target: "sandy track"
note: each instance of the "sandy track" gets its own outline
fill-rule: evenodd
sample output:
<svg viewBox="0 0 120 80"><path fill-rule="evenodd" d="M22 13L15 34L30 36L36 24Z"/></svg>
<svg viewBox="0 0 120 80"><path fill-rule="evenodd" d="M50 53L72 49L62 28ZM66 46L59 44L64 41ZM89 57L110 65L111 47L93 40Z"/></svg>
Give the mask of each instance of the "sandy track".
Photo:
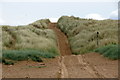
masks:
<svg viewBox="0 0 120 80"><path fill-rule="evenodd" d="M49 27L50 26L49 28L53 30L54 30L55 34L56 33L58 41L58 45L61 55L62 56L67 55L71 55L72 54L70 48L70 44L69 46L68 40L64 33L60 31L61 30L56 27L58 25L55 23L50 23Z"/></svg>
<svg viewBox="0 0 120 80"><path fill-rule="evenodd" d="M88 53L90 54L85 54L84 57L85 61L91 66L94 67L95 70L102 76L106 78L117 78L118 76L118 60L111 60L100 55L101 54L95 53Z"/></svg>
<svg viewBox="0 0 120 80"><path fill-rule="evenodd" d="M62 62L63 60L62 65L63 63L64 67L62 67L64 71L62 72L65 73L65 71L67 76L64 76L64 78L117 78L118 76L118 62L117 60L113 61L105 58L97 53L87 53L89 54L81 55L73 55L65 56L61 59L63 59Z"/></svg>
<svg viewBox="0 0 120 80"><path fill-rule="evenodd" d="M90 53L82 55L72 55L69 44L67 38L56 26L58 24L54 23L51 23L53 24L49 24L49 28L54 30L56 33L58 40L58 45L61 55L60 57L56 57L55 59L44 59L44 63L46 64L46 67L42 68L26 68L26 66L35 65L33 66L38 65L40 64L35 62L29 61L25 61L19 62L12 66L3 65L3 77L8 78L117 78L118 74L118 60L114 60L114 61L107 59L104 57L96 53Z"/></svg>

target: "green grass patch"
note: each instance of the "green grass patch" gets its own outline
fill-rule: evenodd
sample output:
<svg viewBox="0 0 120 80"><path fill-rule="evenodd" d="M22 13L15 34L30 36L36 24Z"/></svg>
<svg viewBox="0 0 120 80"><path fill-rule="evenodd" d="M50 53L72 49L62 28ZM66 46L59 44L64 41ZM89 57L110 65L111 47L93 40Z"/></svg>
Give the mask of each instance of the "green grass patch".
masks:
<svg viewBox="0 0 120 80"><path fill-rule="evenodd" d="M20 61L31 60L37 62L43 62L42 58L54 58L59 55L59 54L52 50L51 52L47 51L33 50L3 50L2 58L2 62L7 65L13 65L15 61Z"/></svg>
<svg viewBox="0 0 120 80"><path fill-rule="evenodd" d="M120 53L118 53L118 49L119 49L120 49L120 48L117 47L119 46L117 45L109 44L111 45L104 46L96 49L93 51L101 54L104 56L109 58L110 59L117 60L115 59L120 59L119 55Z"/></svg>
<svg viewBox="0 0 120 80"><path fill-rule="evenodd" d="M34 50L3 50L3 59L8 59L17 61L21 61L30 59L34 61L41 62L42 61L40 57L45 58L53 58L58 55L58 54L51 52L46 52L48 51L44 52L46 51ZM56 55L55 56L55 54L56 54Z"/></svg>

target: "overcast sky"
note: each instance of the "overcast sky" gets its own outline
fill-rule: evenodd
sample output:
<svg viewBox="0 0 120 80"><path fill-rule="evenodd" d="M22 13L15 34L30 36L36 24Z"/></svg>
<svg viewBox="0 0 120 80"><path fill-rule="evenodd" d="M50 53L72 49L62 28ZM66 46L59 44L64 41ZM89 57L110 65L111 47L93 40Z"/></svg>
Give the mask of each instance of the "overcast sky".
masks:
<svg viewBox="0 0 120 80"><path fill-rule="evenodd" d="M0 25L25 25L40 19L43 19L48 18L53 22L57 21L58 18L64 15L70 16L74 16L82 18L91 18L99 20L108 19L117 19L118 13L118 1L120 0L89 0L89 2L86 0L70 0L65 2L65 0L51 0L51 2L47 0L41 0L43 1L37 0L6 0L2 0L0 3Z"/></svg>

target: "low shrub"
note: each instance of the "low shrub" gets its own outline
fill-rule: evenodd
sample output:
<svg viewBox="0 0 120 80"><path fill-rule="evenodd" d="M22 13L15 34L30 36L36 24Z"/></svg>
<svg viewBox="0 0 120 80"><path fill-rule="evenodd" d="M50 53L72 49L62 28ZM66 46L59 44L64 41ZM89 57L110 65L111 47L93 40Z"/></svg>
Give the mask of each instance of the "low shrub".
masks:
<svg viewBox="0 0 120 80"><path fill-rule="evenodd" d="M3 59L2 62L3 64L8 65L14 65L14 61L7 60Z"/></svg>

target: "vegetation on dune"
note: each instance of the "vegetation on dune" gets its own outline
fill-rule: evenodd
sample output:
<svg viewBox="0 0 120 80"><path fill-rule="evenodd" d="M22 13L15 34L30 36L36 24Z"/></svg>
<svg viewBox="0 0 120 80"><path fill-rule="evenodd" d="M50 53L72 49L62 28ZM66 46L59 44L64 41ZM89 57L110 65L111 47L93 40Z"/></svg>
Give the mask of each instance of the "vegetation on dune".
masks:
<svg viewBox="0 0 120 80"><path fill-rule="evenodd" d="M3 60L7 65L9 62L9 60L20 61L24 60L28 60L30 59L34 61L38 61L38 62L42 61L41 58L54 58L54 57L59 55L59 51L57 47L57 41L56 36L53 30L49 29L47 29L50 22L47 18L46 20L40 20L28 25L22 26L2 26L2 44L3 56ZM36 26L37 24L37 28Z"/></svg>
<svg viewBox="0 0 120 80"><path fill-rule="evenodd" d="M48 23L49 25L50 21L49 19L40 19L42 20L38 20L33 23L32 23L28 25L31 25L37 28L48 28Z"/></svg>
<svg viewBox="0 0 120 80"><path fill-rule="evenodd" d="M4 64L9 65L13 65L15 61L31 60L39 62L42 62L42 58L53 58L59 55L59 51L57 45L57 38L53 30L47 28L50 22L48 19L42 20L44 19L36 21L35 22L28 25L20 26L1 26L2 30L0 32L0 43L1 47L0 48L0 53L3 55L0 55L0 62L2 61ZM116 20L97 20L87 19L83 19L76 17L71 16L71 17L66 16L62 16L58 21L57 25L59 25L57 27L61 29L61 31L65 33L68 38L71 48L73 54L83 54L92 51L100 53L104 56L109 58L112 59L118 59L118 50L117 52L118 46L118 40L117 31L118 29ZM98 31L100 33L97 35Z"/></svg>
<svg viewBox="0 0 120 80"><path fill-rule="evenodd" d="M71 17L66 16L62 16L58 21L58 28L60 28L62 32L64 32L67 36L69 40L69 41L72 51L73 54L81 54L86 53L90 51L92 51L97 48L110 44L118 44L118 34L117 36L118 29L117 24L118 26L117 22L119 21L115 20L97 20L87 19L83 19L76 17L71 16ZM97 32L99 32L98 37L97 36ZM98 41L98 46L97 44Z"/></svg>

